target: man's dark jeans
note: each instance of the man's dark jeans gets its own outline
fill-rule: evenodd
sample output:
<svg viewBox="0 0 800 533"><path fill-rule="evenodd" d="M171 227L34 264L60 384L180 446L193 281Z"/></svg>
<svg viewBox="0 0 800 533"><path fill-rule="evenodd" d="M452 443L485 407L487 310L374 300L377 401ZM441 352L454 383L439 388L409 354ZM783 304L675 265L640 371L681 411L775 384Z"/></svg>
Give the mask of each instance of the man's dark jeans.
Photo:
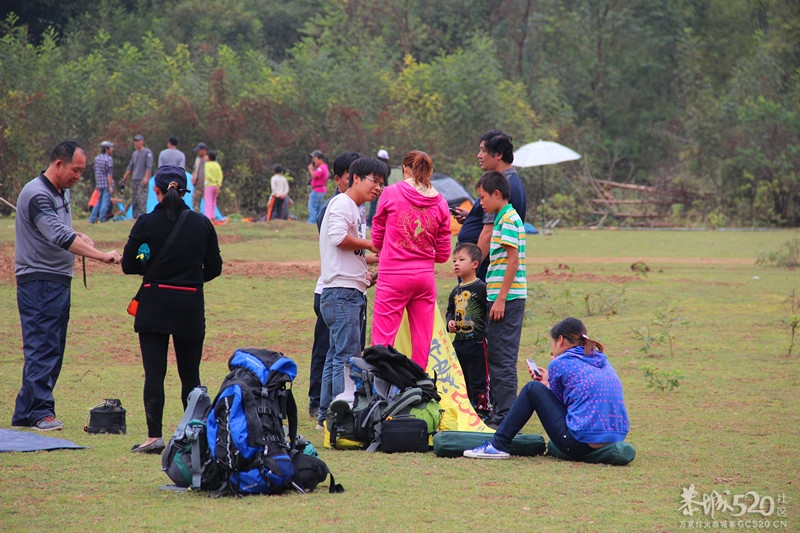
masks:
<svg viewBox="0 0 800 533"><path fill-rule="evenodd" d="M55 403L53 392L62 367L69 319L71 290L69 286L52 281L36 280L17 285L17 299L23 339L24 365L22 375L22 385L16 399L16 404L12 422L13 426L32 426L47 416L55 416Z"/></svg>
<svg viewBox="0 0 800 533"><path fill-rule="evenodd" d="M314 293L314 311L316 316L316 320L310 366L309 385L309 410L318 409L320 404L322 378L325 362L326 355L330 347L329 340L329 330L322 316L320 309L320 294Z"/></svg>

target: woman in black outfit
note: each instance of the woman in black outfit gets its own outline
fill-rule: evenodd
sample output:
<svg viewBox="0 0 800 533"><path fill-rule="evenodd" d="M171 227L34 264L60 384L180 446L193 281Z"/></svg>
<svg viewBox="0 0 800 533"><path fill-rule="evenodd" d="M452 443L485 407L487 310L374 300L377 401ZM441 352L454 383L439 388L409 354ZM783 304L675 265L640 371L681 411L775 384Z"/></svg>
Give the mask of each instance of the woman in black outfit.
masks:
<svg viewBox="0 0 800 533"><path fill-rule="evenodd" d="M216 232L211 222L202 215L191 211L182 198L187 191L186 175L183 169L175 165L163 165L156 173L154 190L159 202L153 212L139 216L132 228L122 257L122 269L127 274L145 275L139 295L139 305L133 328L138 333L145 376L143 397L148 429L148 440L131 448L131 452L160 454L165 446L162 438L162 416L165 399L164 380L167 369L167 354L169 338L172 334L178 370L182 385L181 398L185 409L189 392L201 384L199 373L205 330L203 284L220 275L222 264ZM170 245L165 248L170 235L181 219L181 213L189 210ZM137 258L142 244L148 244L150 255L147 261Z"/></svg>

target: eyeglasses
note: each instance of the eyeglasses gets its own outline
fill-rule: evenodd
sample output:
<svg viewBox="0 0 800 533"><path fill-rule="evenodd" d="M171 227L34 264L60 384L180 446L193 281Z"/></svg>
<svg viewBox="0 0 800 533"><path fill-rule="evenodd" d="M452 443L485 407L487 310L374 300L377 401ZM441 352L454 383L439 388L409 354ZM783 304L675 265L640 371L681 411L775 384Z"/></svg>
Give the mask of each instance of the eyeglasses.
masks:
<svg viewBox="0 0 800 533"><path fill-rule="evenodd" d="M368 175L363 177L366 179L372 182L373 184L378 186L381 190L385 188L385 184L383 182L379 182L376 178Z"/></svg>

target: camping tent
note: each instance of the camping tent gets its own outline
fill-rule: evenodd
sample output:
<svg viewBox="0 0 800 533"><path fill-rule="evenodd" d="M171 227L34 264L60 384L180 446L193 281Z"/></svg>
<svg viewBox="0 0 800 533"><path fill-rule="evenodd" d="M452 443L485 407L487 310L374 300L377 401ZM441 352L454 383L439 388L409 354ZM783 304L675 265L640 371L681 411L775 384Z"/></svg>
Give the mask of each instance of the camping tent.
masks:
<svg viewBox="0 0 800 533"><path fill-rule="evenodd" d="M147 213L152 212L158 202L155 192L152 186L153 182L152 180L148 182L149 189L147 203ZM128 220L133 219L133 214L132 205L130 205L121 219ZM191 208L192 206L192 193L186 193L183 198L185 203ZM219 220L224 218L217 206L215 214L215 218ZM191 174L186 170L187 182L191 190ZM201 200L200 211L202 214L204 207L204 200ZM118 216L115 220L120 219Z"/></svg>
<svg viewBox="0 0 800 533"><path fill-rule="evenodd" d="M437 388L441 398L440 405L443 412L439 430L477 431L482 432L493 432L478 415L470 403L462 370L440 312L437 304L433 318L433 332L426 371L436 380ZM410 354L412 349L408 316L405 312L393 346L401 353Z"/></svg>
<svg viewBox="0 0 800 533"><path fill-rule="evenodd" d="M452 178L442 174L433 174L431 180L433 187L444 196L450 208L458 207L467 211L471 210L475 200L473 196L458 182ZM450 226L452 234L457 234L461 226L452 215Z"/></svg>

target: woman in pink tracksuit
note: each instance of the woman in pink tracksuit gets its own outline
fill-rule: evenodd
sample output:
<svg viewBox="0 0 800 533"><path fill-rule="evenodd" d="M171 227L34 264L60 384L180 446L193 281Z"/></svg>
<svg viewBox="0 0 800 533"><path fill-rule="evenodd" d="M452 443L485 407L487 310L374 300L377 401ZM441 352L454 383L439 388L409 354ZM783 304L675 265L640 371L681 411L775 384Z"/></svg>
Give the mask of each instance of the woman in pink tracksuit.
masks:
<svg viewBox="0 0 800 533"><path fill-rule="evenodd" d="M374 306L372 333L372 344L393 345L401 322L404 309L408 311L412 348L411 359L426 369L432 335L436 298L436 286L434 276L434 263L444 263L449 259L451 243L449 208L445 198L431 186L432 161L426 153L412 150L403 159L403 181L389 186L383 191L377 212L372 221L372 243L379 251L379 274Z"/></svg>

